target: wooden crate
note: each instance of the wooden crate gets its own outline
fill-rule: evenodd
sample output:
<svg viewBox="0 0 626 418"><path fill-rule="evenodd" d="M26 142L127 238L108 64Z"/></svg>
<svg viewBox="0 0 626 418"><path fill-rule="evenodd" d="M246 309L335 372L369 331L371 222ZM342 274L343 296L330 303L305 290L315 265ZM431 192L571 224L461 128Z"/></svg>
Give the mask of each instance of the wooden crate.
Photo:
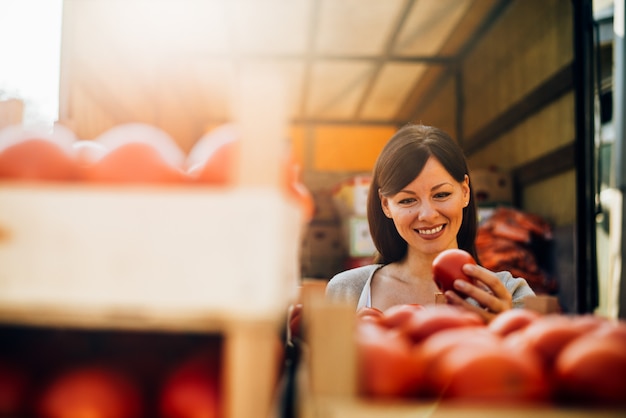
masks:
<svg viewBox="0 0 626 418"><path fill-rule="evenodd" d="M0 325L96 330L156 330L173 334L189 331L221 335L223 339L225 407L225 418L244 418L269 416L274 394L278 357L277 340L289 303L295 295L300 273L298 255L303 217L302 209L285 191L283 172L285 113L281 106L281 82L271 75L252 75L243 79L235 96L234 118L241 130L241 152L231 187L194 186L101 185L78 183L46 183L0 182Z"/></svg>
<svg viewBox="0 0 626 418"><path fill-rule="evenodd" d="M316 288L310 290L302 289L309 295L304 299L309 305L304 311L307 339L297 381L300 401L298 413L300 418L481 418L525 418L530 416L538 418L584 418L592 416L602 418L620 418L626 416L626 411L617 409L592 409L547 405L489 405L465 402L418 400L375 400L358 396L358 371L355 360L354 328L356 317L353 305L334 304L323 301L323 292Z"/></svg>
<svg viewBox="0 0 626 418"><path fill-rule="evenodd" d="M153 317L217 316L274 317L282 313L296 286L298 274L299 212L278 190L257 188L239 188L225 191L197 188L162 189L108 188L77 186L20 186L1 184L0 189L0 303L4 312L47 309L72 313L79 311L88 316Z"/></svg>
<svg viewBox="0 0 626 418"><path fill-rule="evenodd" d="M116 321L100 326L68 326L64 324L39 326L0 323L0 367L8 364L25 378L26 389L24 402L26 407L38 405L42 391L52 382L75 368L84 369L89 366L122 372L139 391L143 412L142 417L149 418L159 410L162 394L172 370L178 369L200 355L207 361L217 365L217 375L213 376L219 386L221 418L272 417L276 408L277 382L282 359L280 332L274 321L260 320L223 319L219 324L207 317L204 329L196 325L191 331L184 323L176 324L176 328L137 323L132 327L127 321L122 328Z"/></svg>

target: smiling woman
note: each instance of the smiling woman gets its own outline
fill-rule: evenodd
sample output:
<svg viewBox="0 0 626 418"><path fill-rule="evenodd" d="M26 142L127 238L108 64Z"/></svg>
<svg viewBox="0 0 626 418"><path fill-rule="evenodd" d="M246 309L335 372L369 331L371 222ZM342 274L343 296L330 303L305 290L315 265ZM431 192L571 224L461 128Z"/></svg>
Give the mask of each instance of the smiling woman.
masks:
<svg viewBox="0 0 626 418"><path fill-rule="evenodd" d="M407 124L398 130L384 146L374 166L367 204L367 216L373 241L377 250L374 264L338 273L327 283L326 294L330 299L352 301L358 310L364 306L376 308L383 311L393 306L408 304L428 305L438 303L437 295L442 291L446 302L472 311L488 322L498 313L523 305L523 297L534 294L524 278L514 278L508 271L494 272L481 266L476 254L475 242L477 218L468 165L462 149L446 132L431 126ZM439 289L433 267L439 264L437 257L450 249L463 250L468 254L464 262L455 262L451 289ZM470 281L458 280L461 276L468 277Z"/></svg>
<svg viewBox="0 0 626 418"><path fill-rule="evenodd" d="M16 97L24 102L23 124L27 126L44 126L51 127L58 117L59 99L60 49L62 13L62 0L0 0L0 55L2 62L0 69L0 101Z"/></svg>

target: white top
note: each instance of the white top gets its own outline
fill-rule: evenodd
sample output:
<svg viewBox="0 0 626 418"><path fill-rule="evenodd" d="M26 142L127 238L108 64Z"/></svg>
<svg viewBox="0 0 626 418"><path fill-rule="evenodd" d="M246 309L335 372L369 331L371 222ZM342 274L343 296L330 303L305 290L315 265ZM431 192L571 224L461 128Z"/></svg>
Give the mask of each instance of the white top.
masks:
<svg viewBox="0 0 626 418"><path fill-rule="evenodd" d="M334 276L327 285L326 290L326 297L332 300L349 301L355 303L357 310L363 307L371 307L371 281L376 271L381 268L384 264L372 264L344 271ZM535 294L524 278L514 278L509 271L494 272L511 294L514 308L524 307L523 298ZM471 298L467 298L468 302L478 306L478 302Z"/></svg>

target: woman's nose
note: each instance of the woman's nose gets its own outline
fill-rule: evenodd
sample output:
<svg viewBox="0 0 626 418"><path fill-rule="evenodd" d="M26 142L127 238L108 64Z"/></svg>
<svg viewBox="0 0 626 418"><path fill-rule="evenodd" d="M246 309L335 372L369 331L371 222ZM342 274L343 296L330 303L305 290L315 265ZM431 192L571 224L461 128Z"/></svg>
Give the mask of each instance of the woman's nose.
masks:
<svg viewBox="0 0 626 418"><path fill-rule="evenodd" d="M435 208L434 207L431 203L427 202L424 202L418 206L418 220L427 220L431 218L436 212Z"/></svg>

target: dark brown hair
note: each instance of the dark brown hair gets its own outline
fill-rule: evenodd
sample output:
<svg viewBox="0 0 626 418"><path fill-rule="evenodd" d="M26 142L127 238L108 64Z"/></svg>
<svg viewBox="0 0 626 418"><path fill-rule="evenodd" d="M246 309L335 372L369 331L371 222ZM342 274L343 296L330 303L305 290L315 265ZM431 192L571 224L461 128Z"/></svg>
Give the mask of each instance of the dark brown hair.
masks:
<svg viewBox="0 0 626 418"><path fill-rule="evenodd" d="M372 182L368 193L367 214L371 236L377 249L376 262L386 264L401 260L407 253L407 242L398 234L392 219L387 218L382 210L379 192L385 196L393 196L414 180L420 173L431 156L437 159L456 181L462 182L469 173L467 162L460 146L446 133L438 128L421 125L409 124L399 129L386 144L377 159L373 171ZM470 198L468 206L463 209L463 219L457 237L458 246L472 255L478 261L475 244L477 229L477 212L470 181Z"/></svg>

